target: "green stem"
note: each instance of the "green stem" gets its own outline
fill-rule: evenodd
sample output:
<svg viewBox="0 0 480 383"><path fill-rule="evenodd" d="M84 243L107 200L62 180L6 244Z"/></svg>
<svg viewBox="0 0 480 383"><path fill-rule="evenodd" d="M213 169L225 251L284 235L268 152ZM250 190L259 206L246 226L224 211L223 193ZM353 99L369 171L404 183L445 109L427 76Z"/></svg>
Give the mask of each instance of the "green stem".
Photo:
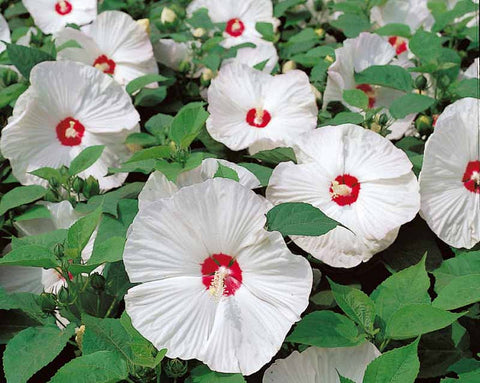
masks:
<svg viewBox="0 0 480 383"><path fill-rule="evenodd" d="M105 318L109 317L109 316L111 313L114 307L117 302L117 297L115 297L112 302L105 315Z"/></svg>

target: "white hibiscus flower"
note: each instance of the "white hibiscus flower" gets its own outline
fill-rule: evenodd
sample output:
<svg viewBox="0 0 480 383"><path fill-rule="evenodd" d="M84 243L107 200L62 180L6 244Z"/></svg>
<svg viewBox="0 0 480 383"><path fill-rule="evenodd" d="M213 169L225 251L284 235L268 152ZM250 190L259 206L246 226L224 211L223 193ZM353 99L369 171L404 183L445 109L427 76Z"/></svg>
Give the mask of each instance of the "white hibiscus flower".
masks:
<svg viewBox="0 0 480 383"><path fill-rule="evenodd" d="M207 130L214 139L224 144L232 150L242 150L261 140L281 141L288 145L301 134L314 129L317 121L317 107L315 97L310 85L308 77L303 71L293 70L285 74L273 76L251 68L243 64L234 63L223 67L208 89L209 110L210 115L207 121Z"/></svg>
<svg viewBox="0 0 480 383"><path fill-rule="evenodd" d="M371 342L366 342L358 346L339 348L323 348L311 347L300 353L296 350L286 358L277 360L274 364L267 369L263 378L263 383L340 383L338 374L353 381L355 383L362 383L364 374L369 363L381 355L377 348Z"/></svg>
<svg viewBox="0 0 480 383"><path fill-rule="evenodd" d="M44 33L49 34L57 32L64 28L68 24L84 25L89 23L94 20L97 14L97 0L22 0L23 4L33 18L35 23Z"/></svg>
<svg viewBox="0 0 480 383"><path fill-rule="evenodd" d="M275 66L278 62L278 55L274 44L265 42L265 43L258 44L255 48L249 47L242 48L237 51L236 57L229 59L223 61L222 66L224 66L234 62L247 65L252 68L253 68L258 64L266 63L263 68L262 71L266 73L271 73Z"/></svg>
<svg viewBox="0 0 480 383"><path fill-rule="evenodd" d="M142 209L151 203L163 198L170 197L183 187L203 182L214 177L219 167L219 163L234 170L238 174L240 184L250 189L261 187L259 180L249 171L243 167L225 160L210 158L203 160L201 165L194 169L180 174L177 178L175 182L169 181L165 175L159 171L153 172L149 177L144 187L138 196L139 208Z"/></svg>
<svg viewBox="0 0 480 383"><path fill-rule="evenodd" d="M377 26L382 27L388 24L405 24L409 26L412 33L427 23L431 15L427 5L428 1L426 0L389 0L380 6L376 6L371 9L370 18L373 23L376 23Z"/></svg>
<svg viewBox="0 0 480 383"><path fill-rule="evenodd" d="M8 43L11 42L11 38L9 26L5 18L0 13L0 53L3 52L6 48L5 44L1 41L4 41Z"/></svg>
<svg viewBox="0 0 480 383"><path fill-rule="evenodd" d="M233 0L193 0L187 8L187 13L190 17L196 11L202 8L208 9L208 13L210 18L213 23L226 23L223 35L226 39L221 43L226 47L230 47L248 42L259 43L265 43L261 35L256 29L256 23L261 22L272 23L275 28L278 24L278 20L273 17L273 6L271 0L247 0L243 1Z"/></svg>
<svg viewBox="0 0 480 383"><path fill-rule="evenodd" d="M129 153L124 143L129 134L138 130L139 115L125 90L111 78L92 67L78 63L66 61L62 62L45 62L33 67L30 78L31 86L18 100L8 125L3 129L0 145L3 156L10 160L14 176L23 184L44 184L43 180L28 173L42 167L50 167L57 168L63 165L67 165L86 147L94 145L106 145L101 158L92 166L80 174L83 177L93 176L99 180L100 187L105 190L119 186L124 182L126 175L106 176L109 167L117 167L128 158Z"/></svg>
<svg viewBox="0 0 480 383"><path fill-rule="evenodd" d="M351 106L343 101L343 91L350 89L359 89L366 93L369 99L369 107L374 108L383 107L388 108L395 99L405 94L404 92L389 88L365 84L356 84L354 74L362 71L373 65L386 65L388 64L397 65L401 63L395 60L396 52L395 48L381 37L377 35L365 32L353 39L348 39L344 41L344 46L335 50L336 60L328 70L328 74L327 85L325 90L323 107L326 108L329 102L334 101L340 101L351 110L359 113L359 109ZM412 129L412 124L415 118L416 114L411 114L402 119L395 120L389 127L390 133L386 138L393 139L399 139ZM407 66L407 62L402 62L400 66ZM387 108L383 111L388 113Z"/></svg>
<svg viewBox="0 0 480 383"><path fill-rule="evenodd" d="M446 243L457 248L471 248L480 241L480 104L478 99L466 98L458 101L447 107L436 122L434 132L426 143L423 165L420 175L421 214L435 234Z"/></svg>
<svg viewBox="0 0 480 383"><path fill-rule="evenodd" d="M370 259L373 255L389 246L394 240L401 225L413 219L418 211L420 202L417 179L411 170L412 165L405 153L396 147L388 140L373 132L352 124L320 128L303 136L294 147L298 163L281 163L273 171L266 194L268 200L276 204L288 202L302 202L311 204L347 228L338 227L321 237L307 237L291 236L295 243L316 258L334 267L353 267Z"/></svg>
<svg viewBox="0 0 480 383"><path fill-rule="evenodd" d="M290 253L279 232L266 232L264 228L268 206L265 200L237 182L220 177L180 189L173 197L159 200L140 210L131 227L124 253L125 266L131 282L140 284L129 290L125 298L126 310L132 319L133 326L159 349L166 348L168 357L186 359L198 358L215 371L249 375L257 371L277 353L287 333L307 306L312 282L312 272L305 258Z"/></svg>
<svg viewBox="0 0 480 383"><path fill-rule="evenodd" d="M0 284L7 292L29 292L38 294L44 291L50 293L57 293L62 286L66 286L68 283L62 275L54 269L46 269L33 267L13 266L0 266ZM44 202L43 204L47 207L51 214L51 218L36 219L14 223L21 236L29 236L42 234L51 231L59 229L67 229L83 216L76 212L68 201L63 201L59 203L54 203ZM86 246L81 253L82 262L86 263L89 259L93 251L93 247L97 232L95 231L92 235ZM100 273L103 269L103 265L94 271Z"/></svg>
<svg viewBox="0 0 480 383"><path fill-rule="evenodd" d="M466 78L479 78L480 66L480 58L477 57L474 61L467 69L463 74L463 77Z"/></svg>
<svg viewBox="0 0 480 383"><path fill-rule="evenodd" d="M191 61L193 56L192 44L196 44L193 42L178 42L172 39L159 39L153 46L154 54L157 61L166 66L175 70L179 70L182 63Z"/></svg>
<svg viewBox="0 0 480 383"><path fill-rule="evenodd" d="M55 39L57 47L71 40L77 41L82 48L75 47L62 49L58 53L58 58L62 60L78 61L95 67L105 73L112 75L117 82L124 85L137 78L147 74L158 74L158 68L153 53L153 48L145 28L133 20L131 16L125 13L117 11L107 11L100 14L92 24L82 27L81 31L71 28L67 28L56 34Z"/></svg>

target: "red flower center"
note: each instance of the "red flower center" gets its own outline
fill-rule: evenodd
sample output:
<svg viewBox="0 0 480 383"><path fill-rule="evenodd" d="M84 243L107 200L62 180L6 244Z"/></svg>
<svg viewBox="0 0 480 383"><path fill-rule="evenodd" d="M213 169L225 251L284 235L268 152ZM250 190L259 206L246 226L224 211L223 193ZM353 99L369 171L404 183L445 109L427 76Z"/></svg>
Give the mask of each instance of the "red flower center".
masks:
<svg viewBox="0 0 480 383"><path fill-rule="evenodd" d="M215 254L205 259L201 266L202 277L202 281L206 288L211 294L219 299L223 296L227 296L234 295L242 283L242 271L237 261L230 256L222 253Z"/></svg>
<svg viewBox="0 0 480 383"><path fill-rule="evenodd" d="M268 125L271 119L271 117L270 113L262 108L251 108L247 113L246 118L246 122L251 126L259 128L263 128Z"/></svg>
<svg viewBox="0 0 480 383"><path fill-rule="evenodd" d="M57 137L61 144L65 146L76 146L80 144L85 131L85 127L77 120L71 117L68 117L59 123L56 128Z"/></svg>
<svg viewBox="0 0 480 383"><path fill-rule="evenodd" d="M245 29L245 26L243 22L239 19L237 18L233 18L235 19L230 19L227 23L225 30L226 33L233 37L238 37L242 35Z"/></svg>
<svg viewBox="0 0 480 383"><path fill-rule="evenodd" d="M395 48L397 56L398 55L399 55L406 51L407 51L408 46L407 45L407 40L397 36L393 36L388 39L388 40L391 45Z"/></svg>
<svg viewBox="0 0 480 383"><path fill-rule="evenodd" d="M101 55L94 61L93 66L98 69L107 74L109 74L113 75L115 70L116 64L113 60L109 59L106 55Z"/></svg>
<svg viewBox="0 0 480 383"><path fill-rule="evenodd" d="M329 190L332 200L341 206L350 205L357 201L360 189L360 184L357 178L348 174L344 174L337 177L332 183Z"/></svg>
<svg viewBox="0 0 480 383"><path fill-rule="evenodd" d="M58 14L63 16L69 14L72 10L72 6L70 2L65 0L59 0L55 5L55 10Z"/></svg>
<svg viewBox="0 0 480 383"><path fill-rule="evenodd" d="M467 164L466 170L463 176L462 181L466 189L474 193L480 194L480 161L472 161Z"/></svg>
<svg viewBox="0 0 480 383"><path fill-rule="evenodd" d="M364 92L368 97L369 104L368 106L369 108L373 108L375 104L376 100L376 94L375 89L371 86L367 84L361 84L356 86L356 89L358 89Z"/></svg>

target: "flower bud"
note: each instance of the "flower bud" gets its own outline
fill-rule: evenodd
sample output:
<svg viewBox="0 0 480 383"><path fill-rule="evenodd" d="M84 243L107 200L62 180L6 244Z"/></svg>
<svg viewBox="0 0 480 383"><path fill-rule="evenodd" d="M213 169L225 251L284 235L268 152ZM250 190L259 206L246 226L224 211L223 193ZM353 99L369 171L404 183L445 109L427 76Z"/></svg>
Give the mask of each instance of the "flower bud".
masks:
<svg viewBox="0 0 480 383"><path fill-rule="evenodd" d="M383 112L380 116L378 121L380 125L384 126L388 124L389 119L388 115L384 113Z"/></svg>
<svg viewBox="0 0 480 383"><path fill-rule="evenodd" d="M294 61L290 60L289 60L285 62L282 67L282 73L287 73L289 71L296 69L296 63Z"/></svg>
<svg viewBox="0 0 480 383"><path fill-rule="evenodd" d="M64 245L61 243L57 243L54 248L54 254L56 257L56 258L60 259L64 257Z"/></svg>
<svg viewBox="0 0 480 383"><path fill-rule="evenodd" d="M370 130L371 130L377 133L381 132L382 128L382 126L376 122L373 122L370 126Z"/></svg>
<svg viewBox="0 0 480 383"><path fill-rule="evenodd" d="M426 89L427 84L427 80L425 76L423 75L419 75L415 80L415 86L418 90L422 90Z"/></svg>
<svg viewBox="0 0 480 383"><path fill-rule="evenodd" d="M173 23L176 19L176 14L174 11L167 7L164 7L161 14L160 20L162 24Z"/></svg>
<svg viewBox="0 0 480 383"><path fill-rule="evenodd" d="M44 196L44 200L48 202L58 202L58 199L56 195L52 190L48 190L46 194Z"/></svg>
<svg viewBox="0 0 480 383"><path fill-rule="evenodd" d="M0 68L0 78L4 85L7 87L13 84L18 82L18 74L12 70L8 68Z"/></svg>
<svg viewBox="0 0 480 383"><path fill-rule="evenodd" d="M51 177L49 180L49 183L51 187L55 189L59 187L57 186L60 186L59 180L55 177Z"/></svg>
<svg viewBox="0 0 480 383"><path fill-rule="evenodd" d="M100 190L98 181L92 176L89 176L85 182L84 185L82 192L86 198L89 198L93 196L98 195Z"/></svg>
<svg viewBox="0 0 480 383"><path fill-rule="evenodd" d="M203 28L195 28L192 33L195 38L200 38L204 36L206 32L207 31Z"/></svg>
<svg viewBox="0 0 480 383"><path fill-rule="evenodd" d="M56 299L55 295L50 293L45 293L45 292L40 295L40 304L42 311L43 311L47 313L53 313L57 306Z"/></svg>
<svg viewBox="0 0 480 383"><path fill-rule="evenodd" d="M325 35L325 30L322 28L318 28L314 30L315 32L318 36L318 37L323 38Z"/></svg>
<svg viewBox="0 0 480 383"><path fill-rule="evenodd" d="M328 63L333 63L335 61L334 58L329 55L327 55L326 57L325 55L324 61Z"/></svg>
<svg viewBox="0 0 480 383"><path fill-rule="evenodd" d="M73 180L72 186L73 190L78 194L83 190L84 182L84 180L83 179L79 177L75 177L74 182Z"/></svg>
<svg viewBox="0 0 480 383"><path fill-rule="evenodd" d="M97 273L94 273L89 276L89 280L90 286L94 289L99 291L103 291L105 287L105 279L101 274Z"/></svg>
<svg viewBox="0 0 480 383"><path fill-rule="evenodd" d="M431 134L433 131L432 118L428 116L424 115L420 115L415 122L415 126L420 135L422 136Z"/></svg>
<svg viewBox="0 0 480 383"><path fill-rule="evenodd" d="M177 359L171 359L173 360L168 360L166 364L165 365L165 371L167 376L171 378L176 378L184 376L187 372L188 366L188 362Z"/></svg>
<svg viewBox="0 0 480 383"><path fill-rule="evenodd" d="M63 166L59 168L59 171L62 176L67 177L69 176L69 169L65 166Z"/></svg>
<svg viewBox="0 0 480 383"><path fill-rule="evenodd" d="M139 25L145 30L148 35L150 35L151 30L150 27L150 22L148 18L143 18L145 19L140 19L136 21L138 25Z"/></svg>

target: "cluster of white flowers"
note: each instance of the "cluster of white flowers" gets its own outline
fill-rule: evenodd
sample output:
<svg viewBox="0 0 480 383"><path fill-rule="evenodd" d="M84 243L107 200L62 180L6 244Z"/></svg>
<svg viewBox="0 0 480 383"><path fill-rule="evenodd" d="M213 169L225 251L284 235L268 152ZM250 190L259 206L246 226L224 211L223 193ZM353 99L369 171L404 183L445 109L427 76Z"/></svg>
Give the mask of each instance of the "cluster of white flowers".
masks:
<svg viewBox="0 0 480 383"><path fill-rule="evenodd" d="M450 246L470 248L480 242L480 109L478 99L464 98L447 107L437 120L435 130L427 142L419 182L405 153L391 142L409 133L416 114L394 121L387 137L353 124L317 128L318 104L307 74L295 69L279 75L270 74L279 59L274 44L263 40L254 25L263 21L278 26L270 0L194 0L186 11L188 15L207 7L212 22L225 24L223 46L227 48L249 41L257 46L241 49L237 58L225 61L208 88L208 134L233 151L248 149L250 153L281 147L292 147L298 162L281 162L273 171L264 198L252 190L260 187L260 181L247 169L225 160L207 159L198 168L182 173L174 183L159 171L152 173L139 196L139 211L129 230L123 259L131 282L138 284L125 295L126 309L135 328L159 349L167 348L167 357L200 360L216 371L249 375L259 370L275 356L291 328L308 306L313 271L305 257L291 253L280 233L265 230L266 214L276 204L291 202L309 203L342 225L320 237L292 236L292 240L303 250L332 267L353 268L393 244L401 227L420 213L435 234ZM30 173L38 168L67 166L86 146L105 145L101 158L79 176L97 178L103 191L122 186L128 174L109 175L108 168L120 166L131 155L124 143L127 136L139 130L140 117L124 87L128 82L144 75L158 73L157 61L176 68L191 56L192 45L162 38L152 46L147 31L124 12L108 11L97 15L97 0L22 0L38 26L44 33L53 34L58 47L74 39L79 45L59 50L57 62L42 62L32 69L29 88L18 100L0 140L1 154L10 161L15 178L24 185L46 183ZM329 69L323 109L332 101L343 101L343 90L360 89L368 95L370 107L387 108L404 93L392 89L355 83L354 74L374 65L413 66L409 60L408 41L400 37L386 38L363 32L356 38L347 40L335 51L336 61ZM265 373L264 382L337 382L339 374L360 383L368 363L380 354L369 342L353 348L331 349L311 348L274 363ZM0 269L0 285L11 291L55 291L67 282L53 270L10 267ZM372 11L372 20L380 26L390 23L407 23L412 30L433 23L425 1L390 1ZM22 236L68 227L80 217L66 201L57 204L47 203L53 219L17 223ZM214 177L220 164L236 171L240 181ZM9 41L8 25L0 18L0 40ZM81 254L84 261L89 260L95 235ZM267 59L267 65L260 71L253 66ZM70 23L81 25L80 30L65 26ZM359 112L358 108L345 104L352 111Z"/></svg>

